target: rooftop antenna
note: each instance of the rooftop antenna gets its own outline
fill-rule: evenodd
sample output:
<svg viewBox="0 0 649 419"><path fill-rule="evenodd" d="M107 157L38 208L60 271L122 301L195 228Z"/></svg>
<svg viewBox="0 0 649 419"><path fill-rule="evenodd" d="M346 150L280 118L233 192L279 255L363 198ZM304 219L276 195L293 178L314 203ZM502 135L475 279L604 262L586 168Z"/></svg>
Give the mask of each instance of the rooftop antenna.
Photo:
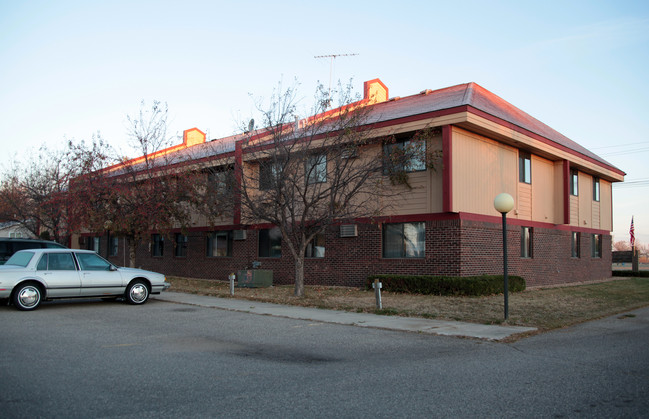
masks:
<svg viewBox="0 0 649 419"><path fill-rule="evenodd" d="M331 88L332 78L333 62L335 58L343 56L356 56L360 54L356 53L351 53L349 54L334 54L324 55L314 56L314 58L330 58L330 68L329 85L328 96L329 106L331 103Z"/></svg>

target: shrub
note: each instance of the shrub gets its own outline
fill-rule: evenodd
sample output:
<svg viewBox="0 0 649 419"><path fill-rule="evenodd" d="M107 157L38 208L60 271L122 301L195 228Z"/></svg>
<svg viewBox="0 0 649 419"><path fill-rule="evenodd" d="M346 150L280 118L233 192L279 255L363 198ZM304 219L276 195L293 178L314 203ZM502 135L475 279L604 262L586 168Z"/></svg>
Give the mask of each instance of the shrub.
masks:
<svg viewBox="0 0 649 419"><path fill-rule="evenodd" d="M612 272L612 276L617 277L649 277L649 271L642 271L634 272L630 270L613 270Z"/></svg>
<svg viewBox="0 0 649 419"><path fill-rule="evenodd" d="M446 276L417 276L384 274L368 276L365 288L371 289L376 278L382 283L382 289L389 292L435 295L482 296L503 293L504 279L502 275L489 275L464 277ZM525 279L518 276L508 276L508 288L510 292L523 291L526 287Z"/></svg>

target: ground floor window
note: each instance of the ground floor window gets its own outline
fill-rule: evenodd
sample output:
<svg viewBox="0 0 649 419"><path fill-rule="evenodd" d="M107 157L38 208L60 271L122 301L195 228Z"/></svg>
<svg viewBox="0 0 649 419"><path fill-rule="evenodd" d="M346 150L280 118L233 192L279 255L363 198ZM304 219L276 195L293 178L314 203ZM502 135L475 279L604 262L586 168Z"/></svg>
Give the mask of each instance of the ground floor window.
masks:
<svg viewBox="0 0 649 419"><path fill-rule="evenodd" d="M109 256L114 257L118 255L119 243L119 238L117 237L111 236L109 240Z"/></svg>
<svg viewBox="0 0 649 419"><path fill-rule="evenodd" d="M276 227L271 229L265 229L259 230L259 257L272 257L281 258L281 234L280 229Z"/></svg>
<svg viewBox="0 0 649 419"><path fill-rule="evenodd" d="M153 234L151 238L152 245L151 246L151 253L153 257L161 257L163 256L164 246L164 237L159 234Z"/></svg>
<svg viewBox="0 0 649 419"><path fill-rule="evenodd" d="M175 256L178 257L186 257L187 255L187 247L188 239L187 235L179 233L175 233Z"/></svg>
<svg viewBox="0 0 649 419"><path fill-rule="evenodd" d="M100 237L89 237L87 238L86 249L88 250L92 250L99 254L100 250Z"/></svg>
<svg viewBox="0 0 649 419"><path fill-rule="evenodd" d="M572 232L571 247L571 256L574 258L579 258L581 257L580 253L580 249L581 235L579 232Z"/></svg>
<svg viewBox="0 0 649 419"><path fill-rule="evenodd" d="M310 258L324 258L325 254L325 235L321 233L315 236L314 238L307 246L305 254L305 257Z"/></svg>
<svg viewBox="0 0 649 419"><path fill-rule="evenodd" d="M207 234L206 249L206 255L209 257L232 257L232 231L218 231L216 232L211 232Z"/></svg>
<svg viewBox="0 0 649 419"><path fill-rule="evenodd" d="M593 234L592 236L591 247L591 256L594 258L601 258L602 256L602 238L601 234Z"/></svg>
<svg viewBox="0 0 649 419"><path fill-rule="evenodd" d="M384 224L383 229L383 258L425 258L425 222L416 222L411 223Z"/></svg>
<svg viewBox="0 0 649 419"><path fill-rule="evenodd" d="M532 237L533 231L531 227L522 227L521 232L521 258L532 258L532 244L533 242Z"/></svg>

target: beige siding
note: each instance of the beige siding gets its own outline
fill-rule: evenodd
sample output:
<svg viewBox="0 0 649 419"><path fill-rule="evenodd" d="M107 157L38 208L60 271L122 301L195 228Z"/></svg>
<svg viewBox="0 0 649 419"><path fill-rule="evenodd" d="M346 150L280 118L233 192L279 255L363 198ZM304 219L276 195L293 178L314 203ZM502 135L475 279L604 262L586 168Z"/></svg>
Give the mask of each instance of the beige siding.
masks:
<svg viewBox="0 0 649 419"><path fill-rule="evenodd" d="M593 228L592 205L592 179L589 175L579 172L578 178L579 186L579 220L578 225L582 227Z"/></svg>
<svg viewBox="0 0 649 419"><path fill-rule="evenodd" d="M554 200L555 204L554 209L554 219L556 224L561 224L565 223L564 214L564 200L568 193L568 191L564 191L564 170L563 161L554 162Z"/></svg>
<svg viewBox="0 0 649 419"><path fill-rule="evenodd" d="M594 201L592 201L592 228L594 228L599 229L601 224L600 221L600 202Z"/></svg>
<svg viewBox="0 0 649 419"><path fill-rule="evenodd" d="M555 189L555 172L553 162L537 156L532 155L531 163L532 167L532 221L556 223L562 222L557 220L555 210L557 205Z"/></svg>
<svg viewBox="0 0 649 419"><path fill-rule="evenodd" d="M600 179L600 229L611 231L613 230L612 215L612 185L610 182L606 181Z"/></svg>
<svg viewBox="0 0 649 419"><path fill-rule="evenodd" d="M496 195L503 192L508 193L515 197L517 196L517 168L518 154L517 150L481 136L453 127L452 140L453 144L452 165L452 188L453 196L452 211L457 212L466 212L491 215L498 215L493 206L493 201Z"/></svg>
<svg viewBox="0 0 649 419"><path fill-rule="evenodd" d="M569 200L570 198L570 225L573 226L579 226L579 197L577 196L570 195Z"/></svg>
<svg viewBox="0 0 649 419"><path fill-rule="evenodd" d="M390 205L386 215L405 215L431 213L439 213L443 211L442 190L442 179L443 173L442 162L441 159L435 162L435 170L429 169L425 171L408 173L408 181L411 187L409 190L406 186L401 185L393 186L389 185L390 181L385 176L384 181L390 187L404 192L389 199ZM428 151L440 150L442 146L441 143L441 137L431 139L426 147Z"/></svg>
<svg viewBox="0 0 649 419"><path fill-rule="evenodd" d="M530 184L519 182L518 185L518 192L517 196L514 196L515 200L515 209L514 214L516 218L528 220L532 220L532 187Z"/></svg>

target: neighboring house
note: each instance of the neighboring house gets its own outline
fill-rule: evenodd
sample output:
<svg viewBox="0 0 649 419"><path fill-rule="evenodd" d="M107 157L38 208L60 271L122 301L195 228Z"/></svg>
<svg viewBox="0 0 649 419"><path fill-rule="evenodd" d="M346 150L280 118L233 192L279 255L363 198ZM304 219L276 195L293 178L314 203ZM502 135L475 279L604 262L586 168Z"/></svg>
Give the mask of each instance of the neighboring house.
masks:
<svg viewBox="0 0 649 419"><path fill-rule="evenodd" d="M30 231L21 224L15 221L6 222L0 223L0 237L17 238L36 238L36 236Z"/></svg>
<svg viewBox="0 0 649 419"><path fill-rule="evenodd" d="M611 273L612 183L623 181L626 173L475 83L464 84L390 100L387 88L379 79L365 82L364 104L372 107L369 124L378 132L395 134L402 138L424 127L436 127L437 135L428 142L427 147L443 151L439 168L434 170L414 165L409 177L412 188L402 199L397 209L377 220L358 220L331 228L313 244L306 261L305 284L361 286L369 274L389 273L467 276L502 273L502 216L492 207L495 196L504 191L515 197L515 208L508 216L509 274L523 276L529 285L544 285L608 278ZM275 284L293 283L294 266L288 252L268 225L242 225L241 207L233 195L235 210L214 228L200 223L185 233L178 231L169 239L152 231L151 242L141 246L137 254L137 265L170 275L226 280L229 273L251 266L253 261L260 261L262 268L273 270ZM214 165L227 164L245 168L253 162L247 153L247 144L238 136L206 142L204 133L195 128L185 131L184 144L168 151L179 153L193 148L192 158L212 159ZM118 264L124 259L125 245L115 239L108 248L98 239L92 239L93 247L111 249L110 256Z"/></svg>

